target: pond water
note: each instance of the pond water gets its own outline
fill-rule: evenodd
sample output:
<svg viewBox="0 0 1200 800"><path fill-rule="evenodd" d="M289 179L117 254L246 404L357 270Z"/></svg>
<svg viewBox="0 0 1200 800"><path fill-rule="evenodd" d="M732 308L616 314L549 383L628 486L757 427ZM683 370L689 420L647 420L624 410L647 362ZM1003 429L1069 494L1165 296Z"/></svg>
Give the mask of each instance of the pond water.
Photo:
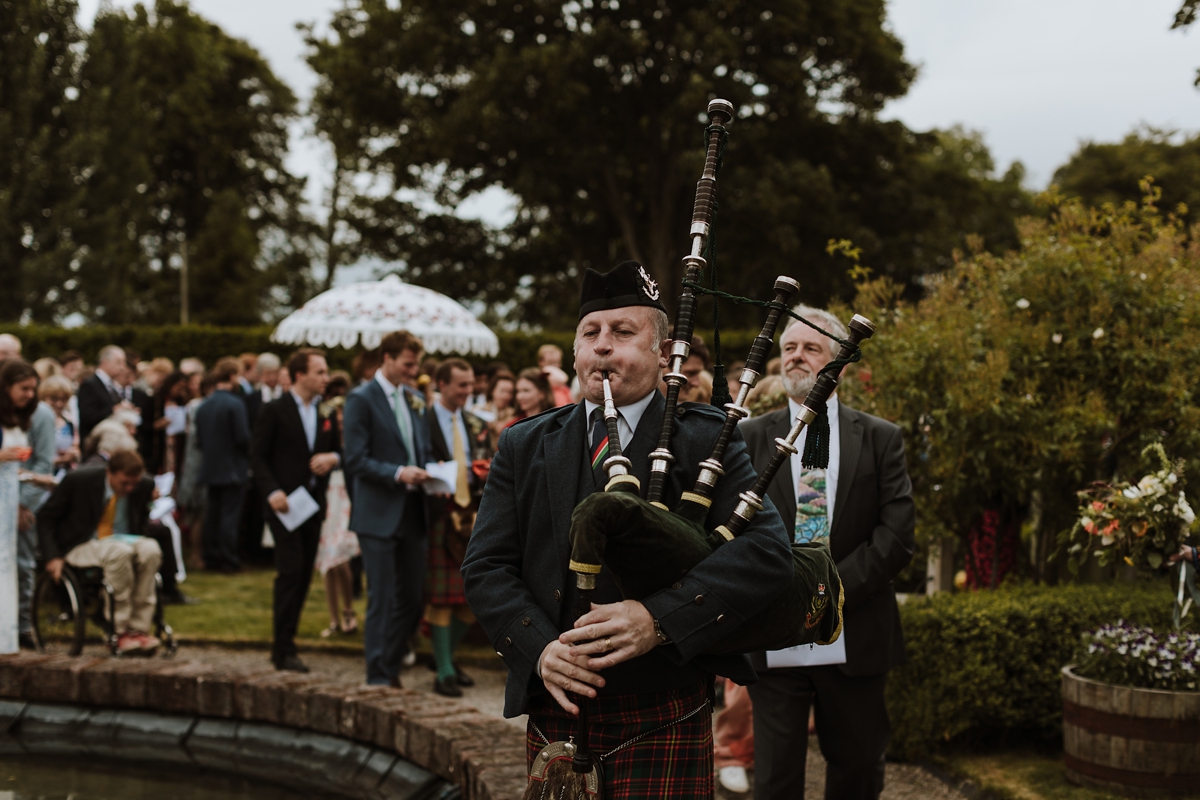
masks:
<svg viewBox="0 0 1200 800"><path fill-rule="evenodd" d="M320 795L312 793L300 794L287 789L220 774L184 769L173 775L168 768L143 770L127 763L115 762L111 767L103 763L23 757L17 758L0 758L0 800L161 800L166 797L175 800L300 800Z"/></svg>

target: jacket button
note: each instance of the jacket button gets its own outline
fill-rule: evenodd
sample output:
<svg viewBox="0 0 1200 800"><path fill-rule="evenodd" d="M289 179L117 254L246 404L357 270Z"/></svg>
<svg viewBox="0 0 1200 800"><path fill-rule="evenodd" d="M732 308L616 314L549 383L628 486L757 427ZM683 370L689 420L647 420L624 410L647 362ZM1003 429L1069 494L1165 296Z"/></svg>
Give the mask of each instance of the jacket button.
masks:
<svg viewBox="0 0 1200 800"><path fill-rule="evenodd" d="M561 591L559 590L555 590L554 593L554 598L555 602L560 602L561 598Z"/></svg>
<svg viewBox="0 0 1200 800"><path fill-rule="evenodd" d="M496 653L497 656L501 658L503 658L505 657L503 653L497 650Z"/></svg>
<svg viewBox="0 0 1200 800"><path fill-rule="evenodd" d="M694 600L696 605L703 605L705 599L703 595L697 595Z"/></svg>
<svg viewBox="0 0 1200 800"><path fill-rule="evenodd" d="M725 615L721 614L716 619L717 624L722 623L725 618Z"/></svg>
<svg viewBox="0 0 1200 800"><path fill-rule="evenodd" d="M506 637L504 640L504 645L506 646L510 646L512 645L512 641L510 637Z"/></svg>
<svg viewBox="0 0 1200 800"><path fill-rule="evenodd" d="M681 582L677 582L673 584L672 583L671 589L673 590L677 590L681 589L682 585Z"/></svg>
<svg viewBox="0 0 1200 800"><path fill-rule="evenodd" d="M527 617L522 619L521 624L526 627L529 627L531 624L531 619Z"/></svg>

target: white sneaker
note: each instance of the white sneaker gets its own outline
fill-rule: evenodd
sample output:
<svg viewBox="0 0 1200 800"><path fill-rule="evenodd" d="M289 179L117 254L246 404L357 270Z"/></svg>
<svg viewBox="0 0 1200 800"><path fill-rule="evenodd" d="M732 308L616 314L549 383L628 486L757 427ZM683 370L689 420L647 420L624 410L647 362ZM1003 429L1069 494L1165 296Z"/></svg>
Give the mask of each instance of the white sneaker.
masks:
<svg viewBox="0 0 1200 800"><path fill-rule="evenodd" d="M749 791L750 787L747 774L745 768L740 766L732 766L728 767L723 767L718 770L718 779L723 788L734 793L744 793Z"/></svg>
<svg viewBox="0 0 1200 800"><path fill-rule="evenodd" d="M411 649L402 657L402 667L407 669L413 667L416 662L416 654Z"/></svg>

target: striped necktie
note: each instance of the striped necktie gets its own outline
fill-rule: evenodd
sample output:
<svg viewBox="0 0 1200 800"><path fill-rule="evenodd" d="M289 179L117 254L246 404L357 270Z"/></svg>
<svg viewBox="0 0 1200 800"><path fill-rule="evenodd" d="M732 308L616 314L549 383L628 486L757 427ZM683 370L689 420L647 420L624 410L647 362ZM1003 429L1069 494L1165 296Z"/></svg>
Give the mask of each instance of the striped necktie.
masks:
<svg viewBox="0 0 1200 800"><path fill-rule="evenodd" d="M591 427L590 448L590 459L596 487L601 487L605 485L607 477L604 469L603 464L609 453L609 441L602 409L598 407L592 411L593 422Z"/></svg>

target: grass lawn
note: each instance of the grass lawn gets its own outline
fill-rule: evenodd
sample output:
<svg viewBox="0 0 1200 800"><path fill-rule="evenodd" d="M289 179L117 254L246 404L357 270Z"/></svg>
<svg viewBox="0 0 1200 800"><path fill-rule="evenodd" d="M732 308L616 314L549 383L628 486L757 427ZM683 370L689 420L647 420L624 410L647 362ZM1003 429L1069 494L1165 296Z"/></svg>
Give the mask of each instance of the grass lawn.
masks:
<svg viewBox="0 0 1200 800"><path fill-rule="evenodd" d="M1005 800L1108 800L1116 796L1110 792L1077 786L1066 779L1061 755L1016 750L987 754L959 754L940 757L934 763L957 778L969 780L987 795Z"/></svg>
<svg viewBox="0 0 1200 800"><path fill-rule="evenodd" d="M275 573L272 569L245 570L237 575L191 571L180 589L201 602L192 606L167 606L165 612L167 621L183 641L234 644L260 644L269 646L272 639L272 591ZM359 618L359 631L352 634L336 634L328 639L320 637L320 632L330 624L323 583L319 574L315 573L300 622L297 641L303 647L362 649L362 627L365 620L366 599L353 603Z"/></svg>

